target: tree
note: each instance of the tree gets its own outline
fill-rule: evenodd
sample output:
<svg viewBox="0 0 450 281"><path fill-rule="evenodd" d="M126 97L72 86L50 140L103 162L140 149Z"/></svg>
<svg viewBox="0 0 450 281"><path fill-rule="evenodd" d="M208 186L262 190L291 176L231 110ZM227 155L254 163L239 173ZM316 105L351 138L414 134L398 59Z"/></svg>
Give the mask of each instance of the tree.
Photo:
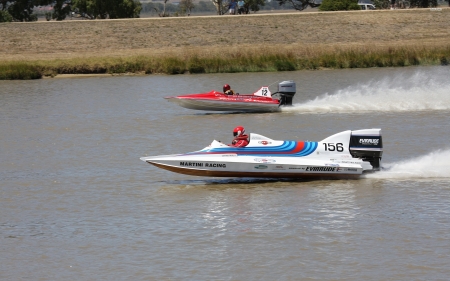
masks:
<svg viewBox="0 0 450 281"><path fill-rule="evenodd" d="M0 22L11 22L13 19L9 12L8 13L7 7L8 7L7 5L9 1L7 0L0 0Z"/></svg>
<svg viewBox="0 0 450 281"><path fill-rule="evenodd" d="M195 9L195 11L200 12L205 12L214 11L215 9L215 8L214 4L210 1L199 1L196 6Z"/></svg>
<svg viewBox="0 0 450 281"><path fill-rule="evenodd" d="M319 8L320 11L333 11L352 10L360 10L360 8L358 4L358 0L323 0L323 1Z"/></svg>
<svg viewBox="0 0 450 281"><path fill-rule="evenodd" d="M165 17L169 15L167 14L166 13L166 4L168 1L169 0L164 0L163 12L161 16L160 14L160 17Z"/></svg>
<svg viewBox="0 0 450 281"><path fill-rule="evenodd" d="M76 10L79 13L90 19L104 19L108 18L112 19L123 18L138 18L142 7L141 3L137 0L72 0L71 3L72 9Z"/></svg>
<svg viewBox="0 0 450 281"><path fill-rule="evenodd" d="M245 0L244 9L247 12L245 13L249 13L251 11L256 12L260 10L260 7L265 6L265 0Z"/></svg>
<svg viewBox="0 0 450 281"><path fill-rule="evenodd" d="M10 15L8 11L4 10L0 10L0 23L3 22L11 22L13 19L11 15Z"/></svg>
<svg viewBox="0 0 450 281"><path fill-rule="evenodd" d="M194 6L193 1L191 0L181 0L179 5L182 13L183 14L187 13L189 16Z"/></svg>
<svg viewBox="0 0 450 281"><path fill-rule="evenodd" d="M229 4L227 0L211 0L215 6L218 15L222 15L226 13L228 9Z"/></svg>
<svg viewBox="0 0 450 281"><path fill-rule="evenodd" d="M319 0L275 0L280 4L278 5L283 5L287 3L288 3L292 5L294 9L302 11L303 10L307 8L308 6L313 7L317 7L321 5L321 1Z"/></svg>
<svg viewBox="0 0 450 281"><path fill-rule="evenodd" d="M139 18L139 15L142 8L140 1L134 0L112 0L114 1L109 0L105 2L110 2L110 9L108 9L108 14L109 18L113 19L122 18Z"/></svg>
<svg viewBox="0 0 450 281"><path fill-rule="evenodd" d="M437 5L437 0L412 0L410 1L411 7L423 8L434 7L438 6Z"/></svg>
<svg viewBox="0 0 450 281"><path fill-rule="evenodd" d="M0 9L1 11L5 11L7 7L7 3L10 1L7 0L0 0L1 9Z"/></svg>
<svg viewBox="0 0 450 281"><path fill-rule="evenodd" d="M53 12L51 16L52 18L57 20L60 21L65 19L67 15L71 12L72 9L70 1L62 0L55 0L53 4Z"/></svg>
<svg viewBox="0 0 450 281"><path fill-rule="evenodd" d="M0 4L3 11L6 7L8 12L12 16L14 21L33 21L37 20L37 16L33 14L33 8L39 6L45 6L49 5L53 7L52 19L61 20L65 19L67 15L73 11L76 11L88 18L93 19L99 18L104 19L108 18L112 19L121 18L134 18L138 17L142 8L139 0L18 0L12 1L0 0Z"/></svg>
<svg viewBox="0 0 450 281"><path fill-rule="evenodd" d="M37 21L37 16L33 14L33 8L37 5L37 1L22 0L18 0L16 1L8 1L10 4L7 8L8 13L12 16L13 20L18 21Z"/></svg>

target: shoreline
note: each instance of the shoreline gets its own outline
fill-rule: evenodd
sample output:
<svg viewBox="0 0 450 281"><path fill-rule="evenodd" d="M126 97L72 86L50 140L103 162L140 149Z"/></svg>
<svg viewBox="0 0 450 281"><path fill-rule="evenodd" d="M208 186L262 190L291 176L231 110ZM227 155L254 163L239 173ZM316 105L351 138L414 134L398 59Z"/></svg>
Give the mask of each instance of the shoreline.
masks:
<svg viewBox="0 0 450 281"><path fill-rule="evenodd" d="M115 76L161 74L182 74L256 72L267 72L309 70L380 67L398 67L424 65L448 65L450 61L450 44L440 45L424 45L420 45L376 47L372 46L346 47L336 47L324 46L306 47L300 50L295 50L287 48L267 48L258 52L251 48L247 49L232 50L228 53L219 52L207 54L194 51L181 54L164 55L159 57L143 56L124 58L94 58L30 62L22 61L16 62L0 63L0 80L11 80L72 77L105 76Z"/></svg>
<svg viewBox="0 0 450 281"><path fill-rule="evenodd" d="M42 79L65 78L63 79L74 78L80 78L99 77L104 77L123 76L147 76L147 74L143 73L118 73L114 74L104 73L81 74L77 74L75 73L73 74L58 74L52 77L53 76L43 76Z"/></svg>

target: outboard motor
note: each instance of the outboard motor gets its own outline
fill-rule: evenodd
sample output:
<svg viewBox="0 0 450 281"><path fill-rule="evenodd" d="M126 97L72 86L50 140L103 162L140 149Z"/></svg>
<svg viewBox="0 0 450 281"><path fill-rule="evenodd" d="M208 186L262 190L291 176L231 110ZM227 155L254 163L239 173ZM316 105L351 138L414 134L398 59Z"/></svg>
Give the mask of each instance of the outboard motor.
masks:
<svg viewBox="0 0 450 281"><path fill-rule="evenodd" d="M372 166L374 171L379 171L383 150L382 142L381 129L367 129L363 130L351 131L350 145L349 149L352 156L355 157L360 158L364 161L368 161Z"/></svg>
<svg viewBox="0 0 450 281"><path fill-rule="evenodd" d="M278 92L275 94L280 94L280 101L279 105L282 106L291 106L293 98L296 92L296 83L293 81L283 81L278 84Z"/></svg>

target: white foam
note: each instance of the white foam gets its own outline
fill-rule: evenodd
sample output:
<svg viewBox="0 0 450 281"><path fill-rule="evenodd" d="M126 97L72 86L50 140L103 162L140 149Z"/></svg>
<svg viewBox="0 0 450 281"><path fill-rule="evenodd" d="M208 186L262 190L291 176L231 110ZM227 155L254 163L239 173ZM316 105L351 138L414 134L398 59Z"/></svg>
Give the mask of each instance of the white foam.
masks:
<svg viewBox="0 0 450 281"><path fill-rule="evenodd" d="M398 112L413 111L436 110L450 110L450 85L444 75L438 75L434 72L427 72L419 71L405 78L404 75L397 75L393 77L387 77L382 80L373 81L363 84L352 85L345 89L338 90L332 94L327 93L307 102L294 104L293 107L287 107L282 109L282 111L304 113L326 113L330 112L349 113L360 113L373 111L382 112Z"/></svg>
<svg viewBox="0 0 450 281"><path fill-rule="evenodd" d="M371 174L365 175L365 178L390 178L394 179L429 178L450 178L450 149L445 150L440 150L432 152L427 155L418 157L412 159L394 163L382 164L384 169L382 171Z"/></svg>

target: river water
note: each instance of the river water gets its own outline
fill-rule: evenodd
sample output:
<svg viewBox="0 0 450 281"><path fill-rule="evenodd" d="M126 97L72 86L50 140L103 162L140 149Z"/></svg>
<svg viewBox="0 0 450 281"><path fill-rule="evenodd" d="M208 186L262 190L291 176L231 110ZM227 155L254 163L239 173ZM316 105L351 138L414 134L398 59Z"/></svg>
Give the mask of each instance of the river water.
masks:
<svg viewBox="0 0 450 281"><path fill-rule="evenodd" d="M381 280L448 280L450 273L450 100L450 67L399 68L166 76L136 76L47 79L32 81L0 81L0 280ZM214 140L231 141L233 127L244 125L247 130L275 139L319 140L346 129L382 128L384 148L382 165L391 169L357 180L317 181L281 181L193 177L164 171L138 160L142 156L189 152L201 149ZM298 88L293 107L278 113L254 114L208 113L181 108L164 100L165 96L208 91L228 83L239 93L251 93L264 84L276 91L276 81L295 80Z"/></svg>

